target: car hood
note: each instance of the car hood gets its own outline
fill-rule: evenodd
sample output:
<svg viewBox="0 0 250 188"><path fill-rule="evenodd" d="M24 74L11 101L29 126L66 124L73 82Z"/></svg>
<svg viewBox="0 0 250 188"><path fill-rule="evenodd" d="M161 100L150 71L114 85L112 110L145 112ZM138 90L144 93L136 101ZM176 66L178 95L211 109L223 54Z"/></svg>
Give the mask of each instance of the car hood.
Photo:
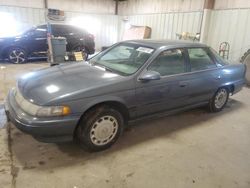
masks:
<svg viewBox="0 0 250 188"><path fill-rule="evenodd" d="M29 73L21 77L18 81L18 87L23 97L32 102L39 105L48 105L57 101L61 101L74 100L77 98L91 97L97 95L97 93L89 92L88 91L100 88L118 82L125 77L121 76L110 72L108 72L104 69L100 67L90 65L86 63L72 63L68 65L61 65L52 67Z"/></svg>

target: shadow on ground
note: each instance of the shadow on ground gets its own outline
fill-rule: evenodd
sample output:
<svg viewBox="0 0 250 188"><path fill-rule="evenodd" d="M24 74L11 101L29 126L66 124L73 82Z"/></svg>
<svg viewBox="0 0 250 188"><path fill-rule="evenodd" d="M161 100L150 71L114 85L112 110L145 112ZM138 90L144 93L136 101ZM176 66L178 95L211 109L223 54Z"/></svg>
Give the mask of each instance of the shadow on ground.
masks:
<svg viewBox="0 0 250 188"><path fill-rule="evenodd" d="M37 142L32 137L21 132L11 125L11 131L12 153L15 159L19 161L22 169L27 170L25 169L47 170L51 170L55 168L78 165L83 165L91 160L98 160L99 158L114 157L119 152L123 151L128 151L139 144L146 144L149 140L165 137L171 141L178 142L175 136L176 132L195 126L199 126L202 122L213 119L237 111L237 109L242 107L244 104L237 100L231 99L225 109L219 113L208 113L206 109L200 108L175 115L138 123L138 124L132 126L126 131L124 133L115 145L109 149L105 151L94 153L89 153L82 150L79 146L74 143L50 144Z"/></svg>

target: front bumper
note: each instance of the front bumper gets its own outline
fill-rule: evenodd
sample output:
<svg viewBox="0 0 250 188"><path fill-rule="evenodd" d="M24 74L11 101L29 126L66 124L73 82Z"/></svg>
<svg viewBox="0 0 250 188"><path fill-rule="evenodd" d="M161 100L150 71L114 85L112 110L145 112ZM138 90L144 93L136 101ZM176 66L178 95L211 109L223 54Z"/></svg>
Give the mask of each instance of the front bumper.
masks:
<svg viewBox="0 0 250 188"><path fill-rule="evenodd" d="M31 135L36 139L43 142L57 142L72 141L73 139L74 131L80 118L79 114L75 116L74 115L62 117L47 117L45 118L35 117L28 114L21 109L15 101L14 94L13 96L13 91L11 90L8 95L5 102L5 109L7 117L16 127L22 131Z"/></svg>

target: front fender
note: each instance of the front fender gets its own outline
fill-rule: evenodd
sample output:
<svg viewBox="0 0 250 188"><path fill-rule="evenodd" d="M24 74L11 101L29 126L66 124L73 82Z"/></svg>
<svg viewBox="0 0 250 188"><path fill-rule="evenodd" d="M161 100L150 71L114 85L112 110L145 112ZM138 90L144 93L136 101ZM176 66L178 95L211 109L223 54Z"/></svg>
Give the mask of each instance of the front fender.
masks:
<svg viewBox="0 0 250 188"><path fill-rule="evenodd" d="M81 112L85 113L87 110L96 105L107 102L116 102L121 104L128 108L125 101L122 98L114 96L107 96L103 97L100 97L90 101L88 101L86 105L85 104L81 110Z"/></svg>

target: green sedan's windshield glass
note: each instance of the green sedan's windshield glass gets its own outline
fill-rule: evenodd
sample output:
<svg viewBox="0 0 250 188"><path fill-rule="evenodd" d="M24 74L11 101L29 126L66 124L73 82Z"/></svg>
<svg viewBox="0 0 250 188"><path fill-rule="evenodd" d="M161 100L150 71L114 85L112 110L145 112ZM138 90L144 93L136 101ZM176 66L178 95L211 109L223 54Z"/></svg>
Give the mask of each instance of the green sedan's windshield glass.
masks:
<svg viewBox="0 0 250 188"><path fill-rule="evenodd" d="M101 66L105 68L110 71L115 72L122 75L130 75L136 72L148 59L152 54L154 51L154 49L148 47L138 46L140 45L126 43L122 43L110 49L110 50L103 54L98 55L89 61L93 65Z"/></svg>

